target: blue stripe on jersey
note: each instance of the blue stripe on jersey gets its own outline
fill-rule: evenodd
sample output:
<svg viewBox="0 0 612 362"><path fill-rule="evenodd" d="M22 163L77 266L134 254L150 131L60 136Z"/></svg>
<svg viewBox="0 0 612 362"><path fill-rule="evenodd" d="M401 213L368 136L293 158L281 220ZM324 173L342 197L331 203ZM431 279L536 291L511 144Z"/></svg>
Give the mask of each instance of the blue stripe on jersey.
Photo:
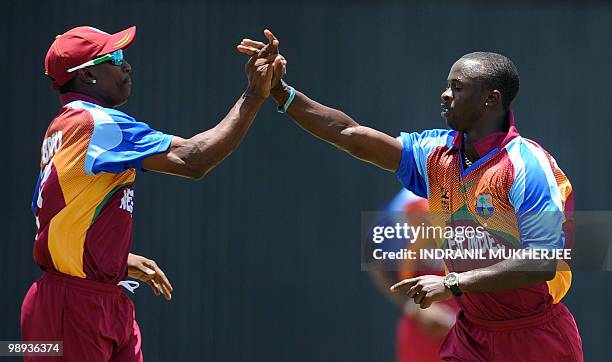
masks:
<svg viewBox="0 0 612 362"><path fill-rule="evenodd" d="M417 195L423 197L428 197L429 193L429 181L427 175L427 160L430 154L437 148L441 146L451 147L456 131L437 129L433 130L427 130L421 133L406 133L402 132L398 138L402 143L403 146L400 164L396 172L396 174L403 186Z"/></svg>
<svg viewBox="0 0 612 362"><path fill-rule="evenodd" d="M529 143L519 136L506 146L507 152L514 167L515 175L509 194L510 201L515 209L523 248L563 248L564 242L564 237L562 229L563 217L560 195L552 169L544 151L536 146Z"/></svg>
<svg viewBox="0 0 612 362"><path fill-rule="evenodd" d="M132 117L118 110L100 107L90 103L81 101L69 104L74 108L81 107L86 110L92 115L94 122L94 128L86 154L85 161L85 174L97 174L101 172L119 173L131 168L140 169L143 158L159 153L167 151L171 143L172 136L152 129L145 123L137 121Z"/></svg>
<svg viewBox="0 0 612 362"><path fill-rule="evenodd" d="M40 170L39 175L35 188L35 190L33 198L31 205L31 209L34 215L36 215L37 205L37 200L39 195L40 185L42 177L43 171L41 171Z"/></svg>
<svg viewBox="0 0 612 362"><path fill-rule="evenodd" d="M461 157L459 163L461 171L461 177L464 178L473 170L475 169L495 155L499 152L499 148L495 148L490 151L484 156L480 158L476 161L470 166L466 169L464 169L463 164L463 153L460 153Z"/></svg>

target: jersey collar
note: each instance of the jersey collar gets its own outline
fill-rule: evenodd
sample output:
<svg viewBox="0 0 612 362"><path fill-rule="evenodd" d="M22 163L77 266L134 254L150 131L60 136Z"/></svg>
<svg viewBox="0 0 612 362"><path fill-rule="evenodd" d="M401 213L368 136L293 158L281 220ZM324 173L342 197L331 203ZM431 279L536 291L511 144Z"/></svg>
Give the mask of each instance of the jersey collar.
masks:
<svg viewBox="0 0 612 362"><path fill-rule="evenodd" d="M507 132L494 132L481 139L476 141L474 144L475 149L479 157L483 157L495 148L501 149L508 143L519 135L515 125L515 121L513 113L510 109L508 112L509 128ZM460 150L463 144L463 133L458 131L453 141L453 149Z"/></svg>

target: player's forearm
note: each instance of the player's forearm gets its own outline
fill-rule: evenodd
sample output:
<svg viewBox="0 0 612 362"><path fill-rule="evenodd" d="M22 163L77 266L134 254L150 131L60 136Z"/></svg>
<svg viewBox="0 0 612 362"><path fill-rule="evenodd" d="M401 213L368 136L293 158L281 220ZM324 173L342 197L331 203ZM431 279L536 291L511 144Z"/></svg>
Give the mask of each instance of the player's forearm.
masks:
<svg viewBox="0 0 612 362"><path fill-rule="evenodd" d="M554 278L556 270L556 260L505 260L490 267L486 268L472 270L459 274L459 286L462 292L466 293L473 292L484 292L513 289L525 287Z"/></svg>
<svg viewBox="0 0 612 362"><path fill-rule="evenodd" d="M296 91L296 95L287 112L300 126L313 135L326 141L347 152L356 158L373 164L388 171L395 171L399 165L401 156L401 143L392 137L374 129L360 125L343 112L323 105ZM280 85L272 89L271 95L279 105L284 105L290 94L290 87L281 81Z"/></svg>
<svg viewBox="0 0 612 362"><path fill-rule="evenodd" d="M351 135L354 136L354 132L350 132L360 126L359 124L346 114L336 109L321 104L309 98L302 93L296 90L295 97L287 112L296 123L315 136L333 144L346 151L351 152L356 140L351 140ZM271 95L278 105L284 105L289 96L289 86L282 81L280 85L272 89Z"/></svg>
<svg viewBox="0 0 612 362"><path fill-rule="evenodd" d="M199 178L203 176L221 162L238 147L254 120L265 99L247 91L240 97L236 103L230 110L224 119L211 129L196 135L186 140L180 148L173 151L183 162L190 170L191 176L195 178Z"/></svg>

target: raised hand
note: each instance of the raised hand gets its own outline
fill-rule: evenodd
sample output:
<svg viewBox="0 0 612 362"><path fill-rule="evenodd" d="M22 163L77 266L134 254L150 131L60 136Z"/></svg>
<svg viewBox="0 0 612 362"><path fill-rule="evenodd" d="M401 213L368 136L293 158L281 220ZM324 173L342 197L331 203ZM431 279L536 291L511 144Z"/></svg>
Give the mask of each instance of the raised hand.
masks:
<svg viewBox="0 0 612 362"><path fill-rule="evenodd" d="M268 61L272 60L272 70L271 87L274 88L280 84L280 80L286 73L286 68L287 60L278 52L279 42L270 30L266 29L264 33L269 42L268 44L245 38L237 47L238 51L246 54L252 58L249 61L256 57L255 64L260 60L260 64L270 66ZM265 59L265 61L261 61L261 59Z"/></svg>

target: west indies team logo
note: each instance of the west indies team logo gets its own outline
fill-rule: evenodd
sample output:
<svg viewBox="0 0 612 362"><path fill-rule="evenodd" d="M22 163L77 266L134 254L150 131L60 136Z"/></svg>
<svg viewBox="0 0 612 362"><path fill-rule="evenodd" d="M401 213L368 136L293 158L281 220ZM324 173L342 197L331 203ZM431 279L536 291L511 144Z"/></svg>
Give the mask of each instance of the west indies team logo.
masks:
<svg viewBox="0 0 612 362"><path fill-rule="evenodd" d="M491 194L481 194L476 197L478 198L477 199L476 210L478 214L486 218L487 218L492 215L494 211L494 207L492 202L492 198Z"/></svg>

